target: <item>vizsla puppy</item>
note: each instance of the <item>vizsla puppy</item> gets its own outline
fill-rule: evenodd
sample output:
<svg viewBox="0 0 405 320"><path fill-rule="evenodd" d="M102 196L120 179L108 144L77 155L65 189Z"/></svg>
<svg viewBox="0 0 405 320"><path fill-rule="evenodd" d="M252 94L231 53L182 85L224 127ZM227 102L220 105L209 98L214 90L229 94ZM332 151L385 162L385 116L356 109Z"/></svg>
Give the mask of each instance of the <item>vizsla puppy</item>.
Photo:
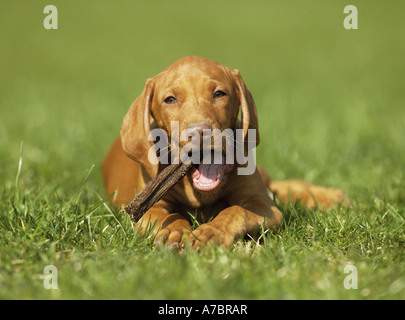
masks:
<svg viewBox="0 0 405 320"><path fill-rule="evenodd" d="M131 106L123 121L120 135L113 144L104 161L102 171L107 194L116 193L114 202L120 205L126 204L133 199L136 193L141 191L145 184L163 168L164 164L156 163L157 155L153 147L154 143L148 136L152 129L160 128L166 132L169 146L173 139L172 125L175 120L180 132L190 128L199 135L207 130L218 129L222 131L226 129L243 131L243 140L239 145L246 145L248 129L256 129L254 137L249 136L249 143L259 144L258 121L255 104L238 70L228 68L205 58L189 56L175 62L152 79L148 79L142 93ZM135 226L145 231L154 225L155 241L170 246L189 241L195 249L210 242L230 246L235 240L248 234L255 235L263 225L265 229L278 227L282 221L282 214L268 194L268 188L284 201L300 201L310 207L319 206L331 206L343 200L343 193L339 190L320 187L295 180L279 182L271 182L266 172L259 167L251 174L238 174L238 169L244 165L226 163L223 155L222 162L214 164L198 164L159 201L150 209ZM190 224L190 214L194 215L202 224L193 231ZM187 138L185 141L177 141L180 149L188 142ZM213 151L225 152L224 146L217 150L211 145ZM160 149L160 153L173 151L168 146L166 150ZM241 120L237 119L241 110Z"/></svg>

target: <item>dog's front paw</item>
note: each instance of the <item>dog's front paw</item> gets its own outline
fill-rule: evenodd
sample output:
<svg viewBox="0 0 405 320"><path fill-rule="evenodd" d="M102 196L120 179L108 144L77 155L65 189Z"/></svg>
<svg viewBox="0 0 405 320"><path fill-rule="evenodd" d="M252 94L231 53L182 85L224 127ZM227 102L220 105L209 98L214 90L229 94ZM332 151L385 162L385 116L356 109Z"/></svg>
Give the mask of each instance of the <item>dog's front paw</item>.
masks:
<svg viewBox="0 0 405 320"><path fill-rule="evenodd" d="M179 246L179 244L186 241L189 237L190 233L189 229L185 228L181 226L173 226L175 227L170 227L161 229L157 234L154 241L155 245L161 246L165 246L170 248L174 248Z"/></svg>
<svg viewBox="0 0 405 320"><path fill-rule="evenodd" d="M191 232L190 239L191 246L196 250L208 244L221 245L228 248L232 244L234 240L234 236L209 223L206 223L201 225L193 231Z"/></svg>

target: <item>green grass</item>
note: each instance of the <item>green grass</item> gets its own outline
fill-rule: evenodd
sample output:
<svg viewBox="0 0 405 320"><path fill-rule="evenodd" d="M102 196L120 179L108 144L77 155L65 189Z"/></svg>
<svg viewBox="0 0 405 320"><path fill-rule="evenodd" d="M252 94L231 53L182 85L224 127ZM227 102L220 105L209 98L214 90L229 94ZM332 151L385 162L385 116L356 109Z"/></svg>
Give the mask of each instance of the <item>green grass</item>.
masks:
<svg viewBox="0 0 405 320"><path fill-rule="evenodd" d="M0 56L0 291L1 299L145 299L405 299L405 238L404 234L405 182L405 62L403 3L388 0L383 6L377 1L353 1L359 11L359 29L350 31L343 29L343 1L271 2L207 1L198 5L191 1L156 1L143 5L128 1L87 2L54 0L59 12L59 30L47 31L42 27L44 1L3 2L0 6L0 30L2 41ZM241 241L228 250L216 248L198 253L188 251L182 255L153 247L153 239L135 234L130 219L106 202L100 172L102 159L117 134L126 109L141 91L146 78L151 77L178 58L191 54L203 56L240 70L255 99L259 115L261 138L256 160L270 172L273 179L299 178L314 183L343 189L352 200L352 207L327 210L307 210L299 206L278 204L286 220L276 233L265 232L259 240ZM58 269L58 290L46 290L43 285L44 267L52 264ZM349 263L358 270L358 289L344 289L345 268Z"/></svg>

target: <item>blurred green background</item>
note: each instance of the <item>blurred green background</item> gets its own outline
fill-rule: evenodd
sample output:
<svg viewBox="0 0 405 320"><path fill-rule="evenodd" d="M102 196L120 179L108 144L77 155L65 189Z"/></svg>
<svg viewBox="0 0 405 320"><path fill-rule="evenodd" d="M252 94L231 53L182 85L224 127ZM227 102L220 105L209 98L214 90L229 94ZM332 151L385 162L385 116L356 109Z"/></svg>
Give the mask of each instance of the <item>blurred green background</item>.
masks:
<svg viewBox="0 0 405 320"><path fill-rule="evenodd" d="M323 1L229 1L160 1L105 1L18 0L0 2L0 146L1 242L5 243L0 253L0 297L90 297L209 298L320 298L397 297L404 292L403 263L405 187L405 25L403 1ZM314 183L343 189L352 198L353 208L327 214L286 209L286 224L255 257L236 251L215 257L176 256L156 252L148 245L132 241L129 223L117 226L110 211L102 208L93 215L93 206L104 192L100 172L103 157L119 132L121 122L129 106L142 90L146 79L154 76L171 63L186 55L199 55L239 70L253 95L258 109L261 143L257 150L257 161L267 169L273 179L299 178ZM37 276L46 264L55 264L69 271L81 269L82 273L70 279L65 275L64 291L45 292ZM343 265L350 259L359 266L366 291L347 291L342 286ZM345 30L343 8L349 4L357 6L359 30ZM43 9L50 3L58 8L58 30L45 30ZM95 165L83 193L77 196L88 170ZM22 140L23 144L22 170L15 184ZM124 289L117 281L118 275L126 273L128 280ZM159 291L144 291L150 287L158 287L166 279L172 280ZM224 279L222 272L237 265L237 272ZM166 268L155 274L147 272L167 262ZM188 283L198 282L197 290L189 290ZM220 261L227 262L217 270ZM192 268L199 270L198 278Z"/></svg>

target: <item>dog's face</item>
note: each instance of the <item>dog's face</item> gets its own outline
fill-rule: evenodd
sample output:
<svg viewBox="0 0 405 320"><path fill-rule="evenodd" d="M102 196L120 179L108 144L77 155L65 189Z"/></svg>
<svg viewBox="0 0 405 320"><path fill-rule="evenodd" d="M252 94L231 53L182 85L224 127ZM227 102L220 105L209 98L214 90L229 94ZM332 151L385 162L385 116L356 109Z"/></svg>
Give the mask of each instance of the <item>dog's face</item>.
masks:
<svg viewBox="0 0 405 320"><path fill-rule="evenodd" d="M223 132L227 129L234 130L241 127L244 138L248 128L258 130L257 119L255 106L252 98L237 70L228 68L208 59L192 56L180 59L153 78L148 80L141 96L133 103L124 120L121 130L121 137L124 150L130 157L143 165L152 177L156 175L158 169L156 165L152 164L148 155L153 142L148 141L148 135L152 127L158 127L166 132L169 140L179 138L184 132L188 138L178 141L180 149L187 145L194 134L202 135L204 130L218 131ZM232 167L225 163L225 155L226 147L223 143L219 151L211 139L210 149L223 154L222 161L214 163L213 158L212 163L203 163L195 167L191 174L194 186L197 190L206 192L216 190ZM173 122L177 122L175 126L180 132L172 132ZM241 106L242 120L238 120L239 106ZM256 145L260 142L257 130L256 135Z"/></svg>
<svg viewBox="0 0 405 320"><path fill-rule="evenodd" d="M201 123L205 123L212 129L219 129L222 131L227 128L235 128L239 110L239 100L234 83L233 77L229 69L209 60L194 59L197 57L188 57L186 64L183 59L170 66L154 78L154 84L155 86L151 110L152 116L160 128L167 130L169 136L171 136L171 121L178 121L180 133L196 124Z"/></svg>

